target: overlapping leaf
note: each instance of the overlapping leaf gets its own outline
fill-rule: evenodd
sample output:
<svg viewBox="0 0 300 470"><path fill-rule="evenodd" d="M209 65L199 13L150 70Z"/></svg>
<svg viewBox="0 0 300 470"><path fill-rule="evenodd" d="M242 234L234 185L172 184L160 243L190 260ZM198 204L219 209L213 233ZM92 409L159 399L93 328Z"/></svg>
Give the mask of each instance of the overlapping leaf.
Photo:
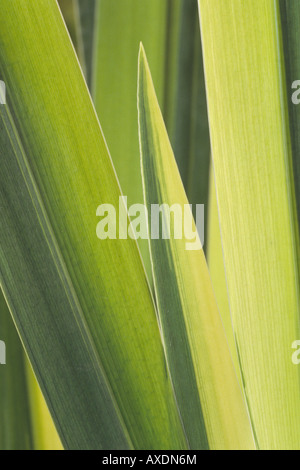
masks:
<svg viewBox="0 0 300 470"><path fill-rule="evenodd" d="M174 217L169 236L160 238L151 237L150 246L155 290L166 352L176 395L188 440L192 449L250 449L254 447L250 423L246 408L234 369L220 316L215 301L203 250L194 244L200 243L193 224L194 237L192 251L186 248L191 243L185 231L179 236L178 231L183 222L176 222ZM141 46L139 61L139 86L138 97L140 141L145 201L148 209L149 233L153 234L153 206L165 204L180 211L189 220L192 216L179 174L155 93L153 84L144 51ZM164 212L161 219L168 218ZM177 236L172 232L177 229ZM185 206L189 209L186 215Z"/></svg>
<svg viewBox="0 0 300 470"><path fill-rule="evenodd" d="M1 259L1 283L32 364L66 448L123 449L130 447L154 449L167 448L185 448L186 444L166 367L155 311L136 243L132 239L99 241L96 236L96 210L99 204L108 202L118 208L120 191L106 146L74 53L57 6L54 2L26 2L18 1L1 3L2 13L6 19L0 31L0 72L7 85L9 105L1 109L1 148L5 150L1 158L1 219L6 221L0 237Z"/></svg>
<svg viewBox="0 0 300 470"><path fill-rule="evenodd" d="M5 344L7 357L5 365L0 365L0 390L1 394L0 407L0 450L33 450L34 446L30 415L30 409L25 367L25 355L9 312L4 298L0 289L0 338Z"/></svg>
<svg viewBox="0 0 300 470"><path fill-rule="evenodd" d="M299 276L297 258L297 224L294 208L295 200L287 117L287 110L280 31L278 2L270 0L199 0L211 136L225 265L230 305L243 376L244 386L259 447L263 449L300 449L300 409L299 369L292 362L292 343L300 337L299 312Z"/></svg>

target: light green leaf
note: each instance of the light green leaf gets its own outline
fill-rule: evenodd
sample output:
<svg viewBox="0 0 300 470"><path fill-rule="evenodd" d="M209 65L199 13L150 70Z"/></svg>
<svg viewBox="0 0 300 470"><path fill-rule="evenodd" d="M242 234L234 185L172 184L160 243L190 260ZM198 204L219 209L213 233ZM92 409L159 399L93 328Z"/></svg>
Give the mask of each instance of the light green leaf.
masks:
<svg viewBox="0 0 300 470"><path fill-rule="evenodd" d="M1 283L36 375L44 393L65 448L124 449L128 447L152 449L180 449L186 446L166 366L155 310L136 243L132 240L98 240L96 234L97 219L96 210L100 203L109 203L118 208L120 190L89 94L56 2L25 2L17 0L2 4L2 13L5 19L0 32L0 74L6 83L9 97L8 106L1 108L1 148L6 149L2 158L0 193L1 218L6 221L0 235Z"/></svg>
<svg viewBox="0 0 300 470"><path fill-rule="evenodd" d="M43 450L50 451L64 450L44 398L28 360L26 360L26 367L25 369L27 381L27 386L29 394L31 421L31 426L34 442L34 449L39 451Z"/></svg>
<svg viewBox="0 0 300 470"><path fill-rule="evenodd" d="M234 369L220 316L215 301L203 250L191 251L187 250L187 244L192 242L185 235L177 240L172 234L170 239L150 239L150 246L155 290L167 357L178 402L190 447L194 449L239 449L254 448L250 423L246 408ZM150 231L153 227L151 213L154 204L178 205L181 212L188 203L173 154L157 99L144 51L141 46L139 60L139 79L138 100L140 139L145 201L148 207ZM182 228L182 223L171 223L171 230ZM187 215L192 219L189 206Z"/></svg>
<svg viewBox="0 0 300 470"><path fill-rule="evenodd" d="M209 195L208 226L207 255L207 260L211 279L217 303L222 319L235 368L238 377L241 381L240 365L236 347L228 296L226 277L223 254L217 202L216 191L213 169L212 166L210 172Z"/></svg>
<svg viewBox="0 0 300 470"><path fill-rule="evenodd" d="M300 369L292 363L292 343L300 338L299 311L299 277L297 259L297 223L294 213L293 176L291 172L291 157L281 49L278 1L270 0L199 0L211 136L225 265L230 305L236 339L239 351L245 390L259 446L263 449L300 449L300 390L299 385Z"/></svg>

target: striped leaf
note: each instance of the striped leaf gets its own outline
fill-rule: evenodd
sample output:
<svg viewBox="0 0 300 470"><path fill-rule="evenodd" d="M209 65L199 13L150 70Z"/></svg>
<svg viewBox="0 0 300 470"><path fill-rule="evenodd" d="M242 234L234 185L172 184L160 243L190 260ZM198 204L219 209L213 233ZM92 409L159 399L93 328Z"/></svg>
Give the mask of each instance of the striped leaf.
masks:
<svg viewBox="0 0 300 470"><path fill-rule="evenodd" d="M224 257L230 305L243 376L244 386L258 444L261 449L300 449L300 398L299 379L300 369L292 363L292 345L300 336L299 313L299 278L297 258L297 222L294 209L295 200L287 117L287 108L280 32L279 3L272 0L199 0L212 146Z"/></svg>
<svg viewBox="0 0 300 470"><path fill-rule="evenodd" d="M199 246L195 250L195 243L200 242L196 233L192 250L186 249L191 243L187 234L172 236L173 230L182 229L182 222L174 219L171 224L170 237L150 238L150 247L155 291L168 362L181 414L189 444L192 449L250 449L254 447L251 428L246 408L234 369L220 316L216 304L203 251ZM139 79L138 100L140 139L145 202L148 209L150 230L155 229L152 213L153 205L167 204L182 213L187 209L186 218L192 220L191 213L171 147L158 103L144 50L141 45L139 60ZM195 225L191 228L195 231Z"/></svg>
<svg viewBox="0 0 300 470"><path fill-rule="evenodd" d="M99 204L108 202L118 208L120 190L91 100L56 2L25 2L17 0L2 5L2 13L6 19L0 31L0 72L8 91L8 105L0 108L2 156L0 194L1 219L6 221L0 236L1 283L31 362L64 445L68 449L141 449L185 448L186 444L168 375L154 306L135 240L99 240L96 235L97 218L96 213Z"/></svg>

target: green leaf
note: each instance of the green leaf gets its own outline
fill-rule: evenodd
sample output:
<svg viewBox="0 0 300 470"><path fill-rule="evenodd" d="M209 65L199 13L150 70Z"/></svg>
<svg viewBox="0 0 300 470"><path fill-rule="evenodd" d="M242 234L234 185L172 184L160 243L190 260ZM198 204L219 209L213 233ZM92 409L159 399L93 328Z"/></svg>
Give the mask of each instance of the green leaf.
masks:
<svg viewBox="0 0 300 470"><path fill-rule="evenodd" d="M189 202L193 204L205 204L205 220L207 216L209 171L210 161L210 145L202 54L200 36L197 0L180 0L179 19L175 18L173 28L179 23L174 35L170 38L168 52L174 50L175 58L172 59L176 66L169 66L170 70L166 78L166 95L163 115L166 115L166 126L169 131L170 139Z"/></svg>
<svg viewBox="0 0 300 470"><path fill-rule="evenodd" d="M294 170L296 195L297 202L298 226L300 223L300 160L299 156L300 148L300 110L299 106L294 104L292 100L292 96L297 90L293 86L293 82L300 80L300 60L299 47L300 17L300 6L299 1L291 0L287 1L281 0L279 2L281 14L281 18L283 43L285 64L286 82L286 87L288 98L289 119ZM297 98L300 97L298 93Z"/></svg>
<svg viewBox="0 0 300 470"><path fill-rule="evenodd" d="M0 193L1 218L6 221L0 235L1 283L28 354L65 448L84 449L125 449L129 447L140 449L182 449L186 445L165 361L156 314L135 240L98 240L96 234L97 219L96 210L100 203L109 203L118 208L120 190L89 94L56 2L25 2L17 0L2 5L2 13L6 20L0 31L0 73L7 86L9 100L7 107L1 107L1 148L5 149L2 159Z"/></svg>
<svg viewBox="0 0 300 470"><path fill-rule="evenodd" d="M75 0L58 0L58 3L65 22L67 27L75 49L78 50L79 46L78 41L79 43L79 39L77 34L76 25L76 21Z"/></svg>
<svg viewBox="0 0 300 470"><path fill-rule="evenodd" d="M39 387L33 374L6 303L1 290L0 292L0 336L7 347L7 360L6 365L1 367L0 372L0 389L1 393L0 412L0 450L58 450L62 448L61 444Z"/></svg>
<svg viewBox="0 0 300 470"><path fill-rule="evenodd" d="M149 50L149 60L153 69L154 80L157 85L159 100L163 102L164 92L165 48L168 2L159 0L100 0L97 10L96 48L92 92L96 108L121 185L130 205L143 201L142 185L139 160L139 148L137 130L138 125L136 105L137 73L136 60L141 40Z"/></svg>
<svg viewBox="0 0 300 470"><path fill-rule="evenodd" d="M28 163L24 150L20 145L19 136L12 121L9 111L0 108L1 122L1 148L5 148L5 155L2 160L1 183L1 219L7 221L1 235L1 283L26 349L63 441L66 448L86 448L90 446L108 445L127 446L127 439L123 433L97 356L93 350L93 344L89 338L76 298L66 276L60 254L53 239L40 197L32 175L28 170ZM98 423L91 421L91 416L98 416L99 421L109 421L111 426L102 431ZM104 411L96 399L98 395L106 405Z"/></svg>
<svg viewBox="0 0 300 470"><path fill-rule="evenodd" d="M224 256L230 306L240 358L245 390L260 449L300 449L299 423L300 419L299 368L292 363L292 343L300 337L299 312L299 277L297 259L297 221L294 215L294 199L289 134L287 130L287 108L281 51L278 2L270 0L222 0L199 0L211 137Z"/></svg>
<svg viewBox="0 0 300 470"><path fill-rule="evenodd" d="M95 23L96 5L100 4L95 0L73 0L76 12L76 25L78 34L77 34L79 46L79 57L83 68L85 72L86 80L89 88L91 88L93 69L93 65L95 30Z"/></svg>
<svg viewBox="0 0 300 470"><path fill-rule="evenodd" d="M147 48L155 82L157 87L160 104L164 99L164 80L166 53L167 22L169 2L158 0L100 0L97 8L95 48L95 57L92 91L95 105L121 186L123 192L128 198L129 205L143 202L143 195L140 168L139 147L137 129L138 125L136 104L137 74L136 60L141 40ZM138 240L146 270L150 280L151 272L148 244L146 240Z"/></svg>
<svg viewBox="0 0 300 470"><path fill-rule="evenodd" d="M233 366L222 323L215 301L203 250L198 248L194 251L187 250L187 243L191 243L185 235L178 240L172 234L170 239L150 239L150 246L155 290L161 326L169 365L176 395L189 444L192 449L239 449L254 448L251 428L246 408ZM139 60L139 79L138 100L140 139L145 202L148 209L150 230L153 223L152 215L153 205L167 204L171 207L176 204L182 212L187 205L189 211L186 215L192 217L158 103L144 50L141 45ZM173 221L171 230L182 227L182 223Z"/></svg>
<svg viewBox="0 0 300 470"><path fill-rule="evenodd" d="M222 244L217 203L216 190L213 170L212 166L210 171L209 196L208 225L207 256L207 260L211 279L216 299L225 329L227 339L237 375L241 382L240 365L235 340L229 303L225 269L223 255Z"/></svg>
<svg viewBox="0 0 300 470"><path fill-rule="evenodd" d="M1 397L0 404L0 450L33 450L34 446L31 425L29 399L25 369L25 357L21 343L4 298L0 289L0 340L5 342L6 350L6 365L0 365L0 393Z"/></svg>
<svg viewBox="0 0 300 470"><path fill-rule="evenodd" d="M28 360L26 360L25 369L27 380L27 386L29 394L31 421L31 430L33 437L35 450L42 450L51 451L64 450L54 424L42 393L33 372Z"/></svg>

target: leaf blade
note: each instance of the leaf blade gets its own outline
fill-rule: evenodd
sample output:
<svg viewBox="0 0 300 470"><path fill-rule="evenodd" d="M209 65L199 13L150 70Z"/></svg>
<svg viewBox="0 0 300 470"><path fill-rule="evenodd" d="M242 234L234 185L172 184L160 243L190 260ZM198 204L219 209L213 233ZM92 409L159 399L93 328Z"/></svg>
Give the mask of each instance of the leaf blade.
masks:
<svg viewBox="0 0 300 470"><path fill-rule="evenodd" d="M147 0L142 2L138 0L101 0L96 10L97 18L97 25L95 37L94 70L92 85L92 94L97 112L100 118L107 141L123 192L128 198L129 205L143 202L143 196L139 160L139 147L137 129L138 128L136 102L137 76L136 60L140 41L147 45L160 100L164 101L164 84L165 62L167 55L166 48L169 2L158 0ZM151 270L148 245L146 240L138 240L147 274L151 281ZM117 60L118 70L114 67ZM116 127L119 131L116 139Z"/></svg>
<svg viewBox="0 0 300 470"><path fill-rule="evenodd" d="M1 365L0 374L0 388L1 392L0 413L0 450L33 450L34 446L29 408L29 400L25 370L25 358L22 346L19 339L1 290L0 291L0 336L7 348L7 352L6 365Z"/></svg>
<svg viewBox="0 0 300 470"><path fill-rule="evenodd" d="M21 158L23 153L16 138L17 133L13 130L9 113L1 111L1 147L6 150L2 163L1 182L1 214L7 222L1 237L1 258L3 265L1 272L1 283L23 341L61 435L66 448L85 448L89 442L84 422L89 422L91 416L98 414L97 403L93 398L93 392L103 394L103 400L109 402L104 380L102 380L103 393L96 375L86 374L86 364L90 364L91 346L87 338L83 342L84 332L84 325L74 333L71 319L77 309L71 306L63 285L58 285L53 294L47 290L47 285L42 288L37 284L36 277L44 278L46 272L49 280L56 277L57 264L55 247L51 246L51 234L44 238L42 234L47 233L47 221L43 221L43 208L39 202L39 197L36 187L28 188L28 181L32 181L32 175L22 176L27 167L15 158L16 154ZM37 231L34 240L47 263L46 267L33 249L29 250L31 263L29 270L26 250L24 250L24 241L31 247L32 227L38 227L34 218L38 218L43 230ZM126 439L122 434L117 417L113 416L114 406L110 403L110 415L117 443L121 442L126 449ZM17 182L22 198L21 205L18 196L12 197L11 184L12 177ZM32 320L32 312L38 314L35 304L39 306L39 310L47 314L38 322ZM98 444L98 439L108 445L103 436L99 435L94 423L95 442L92 441L92 446ZM73 342L81 347L80 359L75 356L75 352L71 347L70 335ZM75 391L69 406L66 406L69 389L69 380ZM62 306L65 318L57 318L57 302ZM77 369L75 374L71 359L72 355L82 372ZM22 204L28 209L22 217L18 217ZM63 346L60 330L65 332L65 341L69 346ZM85 395L89 397L90 404L80 398ZM34 210L30 211L31 201L35 201ZM72 423L76 416L78 420L77 426ZM97 370L97 360L94 356L94 365ZM74 372L66 376L66 370ZM14 138L14 147L9 140ZM46 244L53 249L44 249ZM87 391L83 386L84 383L88 385ZM59 275L63 275L61 266ZM56 389L58 383L61 391ZM54 328L51 319L55 320ZM49 357L52 362L48 365ZM3 132L5 126L7 133ZM14 212L10 211L13 206Z"/></svg>
<svg viewBox="0 0 300 470"><path fill-rule="evenodd" d="M153 302L135 240L106 240L102 246L96 235L96 211L99 204L109 201L115 208L119 205L120 190L105 142L75 55L56 3L32 3L17 1L3 6L6 22L0 33L0 71L7 84L19 135L27 158L22 160L22 172L30 171L23 182L24 194L28 193L27 185L35 184L27 197L27 205L45 257L44 263L34 251L35 270L31 270L22 251L22 240L18 239L19 256L10 248L10 230L1 239L1 259L7 260L1 273L5 291L15 318L19 317L19 327L23 339L27 336L26 348L35 346L36 350L30 357L40 384L48 380L48 388L56 400L42 387L66 447L109 448L113 446L120 448L185 448L186 445L169 377L166 371L164 354ZM64 362L76 383L74 403L64 406L67 395L67 381L63 373L63 365L52 367L42 364L43 358L40 348L47 347L49 358L52 341L60 351L65 346ZM43 328L43 345L27 330L31 312L35 312L40 303L46 313L42 321L34 326ZM45 288L43 270L48 272L58 290L55 296ZM12 179L7 177L5 182L17 205L22 203L14 193ZM68 413L70 405L76 428L68 435ZM15 237L21 234L17 219L11 219L11 232ZM55 299L60 299L66 311L62 317L57 314ZM59 326L47 340L47 329L51 333L51 320L52 316ZM55 374L65 393L54 387L50 379ZM65 342L61 336L64 330L78 339ZM7 162L7 175L11 174L9 165L16 165L16 154ZM24 298L28 304L25 309L16 287L23 288ZM21 223L26 227L27 239L30 247L30 230L24 216ZM80 365L75 375L72 351ZM103 392L103 403L96 397L98 388ZM102 413L108 429L100 426ZM48 222L40 228L38 223L46 217ZM35 20L36 16L43 19L43 26ZM6 208L8 220L14 216ZM83 388L85 383L90 385L85 393ZM84 404L79 401L80 395L85 397ZM32 209L32 198L38 203ZM14 276L10 276L10 269L14 269ZM83 352L79 358L79 345ZM21 172L16 167L13 173ZM26 268L29 272L26 280ZM55 414L55 405L59 411ZM95 432L90 432L91 425Z"/></svg>
<svg viewBox="0 0 300 470"><path fill-rule="evenodd" d="M298 107L292 101L290 97L294 90L292 87L294 81L298 79L300 71L300 63L298 51L299 47L299 43L298 39L300 24L300 12L299 3L294 1L288 2L281 0L279 2L281 17L282 34L283 44L283 50L285 63L286 87L288 101L289 123L292 149L292 157L295 183L296 207L298 218L298 227L300 224L300 167L298 155L299 155L300 144L299 133L300 123Z"/></svg>
<svg viewBox="0 0 300 470"><path fill-rule="evenodd" d="M167 356L175 391L189 443L192 448L234 449L254 447L251 429L246 409L234 370L227 344L223 327L215 302L203 251L186 251L187 238L173 240L172 235L170 239L150 239L150 247L156 296ZM182 207L188 204L158 104L147 60L141 45L139 60L139 85L138 98L140 139L145 201L150 213L150 205L166 203L170 206L177 204ZM151 228L151 215L149 215L149 225Z"/></svg>
<svg viewBox="0 0 300 470"><path fill-rule="evenodd" d="M89 89L91 89L92 82L94 59L93 61L94 51L95 29L95 17L97 5L96 0L72 0L75 4L76 14L77 33L79 45L79 55L82 66L85 72L86 79Z"/></svg>
<svg viewBox="0 0 300 470"><path fill-rule="evenodd" d="M187 195L190 204L204 204L205 220L207 219L209 171L210 161L210 144L205 87L199 23L197 0L180 0L178 7L178 17L173 20L177 28L169 40L170 44L169 49L175 57L171 58L174 63L168 72L165 81L166 96L164 104L163 113L175 156ZM174 7L174 1L170 0L172 10ZM206 237L206 229L205 227L204 248Z"/></svg>
<svg viewBox="0 0 300 470"><path fill-rule="evenodd" d="M291 345L299 335L299 277L297 263L297 239L293 206L292 178L290 172L290 145L286 122L286 104L284 98L278 3L269 1L222 2L199 0L212 145L225 264L233 323L238 346L246 392L259 445L263 449L299 449L299 374L291 359ZM212 87L221 77L223 81L222 89ZM259 7L260 13L259 18L255 13Z"/></svg>

